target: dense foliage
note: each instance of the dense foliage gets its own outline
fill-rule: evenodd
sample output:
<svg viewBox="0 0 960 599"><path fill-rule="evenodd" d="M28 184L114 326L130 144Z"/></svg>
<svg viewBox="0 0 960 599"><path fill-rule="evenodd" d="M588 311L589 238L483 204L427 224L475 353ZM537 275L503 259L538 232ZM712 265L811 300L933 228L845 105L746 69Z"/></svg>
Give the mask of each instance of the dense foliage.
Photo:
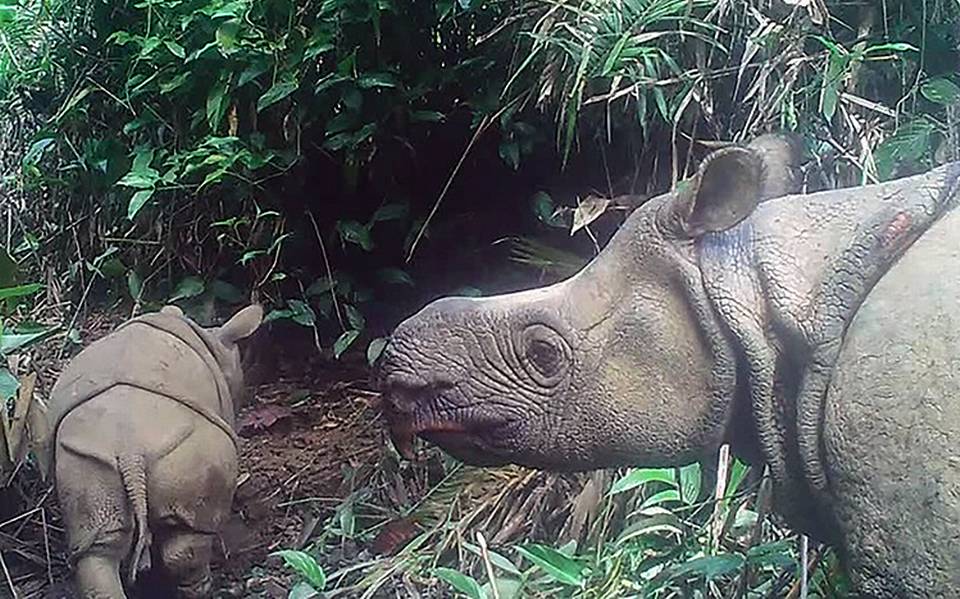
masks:
<svg viewBox="0 0 960 599"><path fill-rule="evenodd" d="M353 347L375 359L393 316L370 326L392 304L415 306L403 294L451 291L422 284L413 273L422 254L433 248L427 271L504 233L514 236L511 256L550 280L582 265L629 207L683 178L717 142L741 141L767 130L791 129L804 135L813 161L806 184L813 189L883 180L957 158L959 7L954 1L714 0L302 0L0 0L0 170L4 213L0 223L14 276L1 280L0 300L34 293L45 284L45 302L60 311L67 341L73 338L77 310L96 301L132 303L133 309L176 300L204 320L252 295L273 307L269 317L313 329L318 346L336 356ZM736 465L717 503L700 487L699 470L631 471L596 483L577 478L581 495L594 484L600 516L570 545L487 549L465 510L430 520L425 532L399 557L328 577L309 554L282 554L314 587L349 583L372 592L395 574L446 581L470 597L507 597L514 590L596 597L635 592L709 596L777 596L798 577L797 544L767 521L756 486L741 485L743 472ZM361 518L354 498L335 513L313 554L320 555L327 542L376 534L387 516ZM43 333L26 319L26 305L5 303L5 356ZM448 497L463 471L447 463L449 476L428 495ZM17 396L17 378L0 369L4 400ZM817 577L834 570L831 556L810 567ZM576 510L566 505L551 529L556 531ZM393 507L406 516L425 505ZM465 230L481 241L466 248ZM828 597L840 583L817 587ZM444 238L435 232L445 225L455 232Z"/></svg>

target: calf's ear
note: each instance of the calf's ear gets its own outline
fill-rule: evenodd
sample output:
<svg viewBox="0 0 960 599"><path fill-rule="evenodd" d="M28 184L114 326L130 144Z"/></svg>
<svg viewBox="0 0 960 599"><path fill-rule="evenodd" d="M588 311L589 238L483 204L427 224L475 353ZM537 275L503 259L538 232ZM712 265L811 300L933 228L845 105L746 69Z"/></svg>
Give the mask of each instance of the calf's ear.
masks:
<svg viewBox="0 0 960 599"><path fill-rule="evenodd" d="M261 324L263 319L263 310L261 306L257 304L253 304L238 312L226 323L218 329L217 334L220 340L225 344L232 344L253 334Z"/></svg>
<svg viewBox="0 0 960 599"><path fill-rule="evenodd" d="M748 217L763 199L764 164L762 156L752 149L740 147L730 147L715 152L706 158L695 176L684 184L676 193L668 208L667 231L680 238L696 238L706 233L727 230Z"/></svg>

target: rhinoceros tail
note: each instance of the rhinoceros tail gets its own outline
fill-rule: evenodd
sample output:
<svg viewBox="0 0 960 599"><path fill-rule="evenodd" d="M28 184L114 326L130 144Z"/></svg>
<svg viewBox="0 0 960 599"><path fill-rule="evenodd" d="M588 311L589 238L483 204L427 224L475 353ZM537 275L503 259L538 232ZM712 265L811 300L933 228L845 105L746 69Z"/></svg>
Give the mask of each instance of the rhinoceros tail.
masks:
<svg viewBox="0 0 960 599"><path fill-rule="evenodd" d="M116 459L122 482L131 510L134 527L134 545L129 561L126 577L127 584L132 585L135 581L138 573L149 568L150 555L149 551L151 539L150 531L148 525L146 472L144 456L135 454L120 454Z"/></svg>

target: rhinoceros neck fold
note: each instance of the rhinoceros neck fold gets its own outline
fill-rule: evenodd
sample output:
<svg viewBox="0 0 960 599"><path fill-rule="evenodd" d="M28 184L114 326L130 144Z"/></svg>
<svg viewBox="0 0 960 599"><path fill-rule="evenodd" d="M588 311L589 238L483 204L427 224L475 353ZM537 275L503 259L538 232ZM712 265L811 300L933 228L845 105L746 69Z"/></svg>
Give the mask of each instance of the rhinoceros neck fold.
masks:
<svg viewBox="0 0 960 599"><path fill-rule="evenodd" d="M870 186L779 198L762 204L753 216L731 230L705 236L698 245L700 268L712 303L739 346L759 449L769 466L781 508L796 526L829 542L836 527L823 516L822 502L828 481L821 454L823 402L846 328L875 284L930 226L957 205L960 185L960 163L953 163L917 176Z"/></svg>

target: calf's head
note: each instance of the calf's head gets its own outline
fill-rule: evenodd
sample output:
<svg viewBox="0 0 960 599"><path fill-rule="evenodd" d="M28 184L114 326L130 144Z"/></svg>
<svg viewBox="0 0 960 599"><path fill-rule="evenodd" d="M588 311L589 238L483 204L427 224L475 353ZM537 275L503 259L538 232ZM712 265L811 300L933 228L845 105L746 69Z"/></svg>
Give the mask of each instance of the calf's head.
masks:
<svg viewBox="0 0 960 599"><path fill-rule="evenodd" d="M721 441L731 409L734 380L732 349L704 291L694 249L700 237L739 226L762 200L792 191L781 176L791 170L777 161L796 154L785 140L782 151L767 137L761 147L727 147L706 158L698 173L673 192L657 197L638 208L593 261L571 278L547 287L485 298L445 298L433 302L398 326L378 365L386 414L396 448L409 456L415 435L437 444L457 458L476 465L518 464L556 470L577 470L628 464L668 465L688 462Z"/></svg>
<svg viewBox="0 0 960 599"><path fill-rule="evenodd" d="M260 305L252 304L239 311L220 327L202 328L186 316L179 307L171 305L163 307L161 313L170 316L187 320L203 338L206 345L211 352L225 378L235 405L241 405L245 389L239 342L251 336L261 325L263 318L263 310Z"/></svg>

